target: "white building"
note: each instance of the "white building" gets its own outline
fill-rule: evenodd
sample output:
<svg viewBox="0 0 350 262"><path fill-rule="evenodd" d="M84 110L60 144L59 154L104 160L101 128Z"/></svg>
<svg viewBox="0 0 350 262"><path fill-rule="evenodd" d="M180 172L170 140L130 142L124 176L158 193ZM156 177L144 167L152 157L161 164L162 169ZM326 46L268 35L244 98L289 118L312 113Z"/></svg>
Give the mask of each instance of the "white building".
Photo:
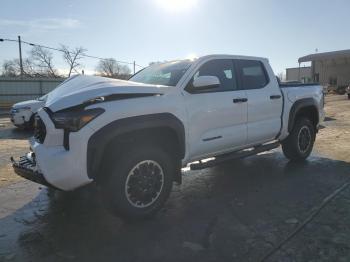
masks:
<svg viewBox="0 0 350 262"><path fill-rule="evenodd" d="M287 68L286 71L286 80L289 81L299 81L304 83L308 83L312 82L311 67L297 67L293 68Z"/></svg>
<svg viewBox="0 0 350 262"><path fill-rule="evenodd" d="M310 77L310 81L319 83L324 86L328 86L332 88L341 88L350 85L350 50L342 50L338 51L312 54L299 58L298 62L299 62L300 67L304 62L311 63L311 67L287 68L287 80L294 81L309 82L308 80Z"/></svg>

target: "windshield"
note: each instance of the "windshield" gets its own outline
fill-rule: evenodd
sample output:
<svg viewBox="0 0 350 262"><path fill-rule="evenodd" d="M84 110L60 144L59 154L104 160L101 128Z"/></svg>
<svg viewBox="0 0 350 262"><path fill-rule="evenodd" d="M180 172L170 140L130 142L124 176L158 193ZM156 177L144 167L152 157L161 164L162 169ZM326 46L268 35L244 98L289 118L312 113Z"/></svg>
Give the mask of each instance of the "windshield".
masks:
<svg viewBox="0 0 350 262"><path fill-rule="evenodd" d="M142 70L129 79L131 81L148 84L159 85L172 86L176 86L181 78L192 64L192 61L188 60L178 61L170 62L159 64L152 65Z"/></svg>

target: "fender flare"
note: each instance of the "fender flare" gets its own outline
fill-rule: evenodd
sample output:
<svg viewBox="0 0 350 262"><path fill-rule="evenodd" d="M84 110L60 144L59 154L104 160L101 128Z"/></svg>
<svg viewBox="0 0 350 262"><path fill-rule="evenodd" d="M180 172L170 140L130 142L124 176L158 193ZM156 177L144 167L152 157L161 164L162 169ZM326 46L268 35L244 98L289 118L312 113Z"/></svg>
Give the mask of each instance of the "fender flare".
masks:
<svg viewBox="0 0 350 262"><path fill-rule="evenodd" d="M291 108L289 115L288 126L288 132L291 132L294 126L296 117L299 111L304 108L310 106L315 108L317 112L319 112L318 107L316 101L312 98L304 98L295 102ZM319 116L317 113L317 122L319 122Z"/></svg>
<svg viewBox="0 0 350 262"><path fill-rule="evenodd" d="M134 131L143 130L154 128L162 128L166 127L172 129L176 133L180 149L180 157L183 158L185 154L185 129L183 124L177 117L170 113L158 113L156 114L144 115L119 119L108 124L100 129L91 136L88 141L87 152L87 171L88 177L92 179L96 178L100 165L102 161L105 148L112 140L119 136Z"/></svg>

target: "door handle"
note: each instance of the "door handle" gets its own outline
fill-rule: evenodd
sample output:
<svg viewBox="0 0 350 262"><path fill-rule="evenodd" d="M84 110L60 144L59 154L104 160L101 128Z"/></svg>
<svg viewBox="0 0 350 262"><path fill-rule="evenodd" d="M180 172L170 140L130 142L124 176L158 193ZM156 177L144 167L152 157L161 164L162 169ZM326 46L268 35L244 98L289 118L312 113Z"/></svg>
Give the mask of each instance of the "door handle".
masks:
<svg viewBox="0 0 350 262"><path fill-rule="evenodd" d="M280 99L281 97L281 95L271 95L270 98L272 100L276 99Z"/></svg>
<svg viewBox="0 0 350 262"><path fill-rule="evenodd" d="M233 98L233 103L244 103L248 101L248 99L246 98L235 98L234 100Z"/></svg>

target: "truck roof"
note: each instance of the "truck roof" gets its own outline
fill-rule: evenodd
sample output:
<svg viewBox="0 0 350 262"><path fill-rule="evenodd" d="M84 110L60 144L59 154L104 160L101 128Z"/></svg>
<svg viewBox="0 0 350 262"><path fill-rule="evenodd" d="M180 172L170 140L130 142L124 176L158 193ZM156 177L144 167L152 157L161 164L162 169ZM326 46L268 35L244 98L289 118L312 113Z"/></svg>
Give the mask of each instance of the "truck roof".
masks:
<svg viewBox="0 0 350 262"><path fill-rule="evenodd" d="M251 56L238 55L220 54L211 54L209 55L200 56L193 58L188 58L171 60L163 62L158 63L160 64L167 63L172 63L186 61L193 61L193 62L202 60L213 59L240 59L253 60L257 60L269 62L268 58Z"/></svg>
<svg viewBox="0 0 350 262"><path fill-rule="evenodd" d="M220 54L209 54L211 55L207 55L199 57L198 59L206 59L210 58L213 59L217 58L224 59L222 58L235 59L244 59L255 60L268 61L268 59L263 57L247 56L242 55L238 55Z"/></svg>

